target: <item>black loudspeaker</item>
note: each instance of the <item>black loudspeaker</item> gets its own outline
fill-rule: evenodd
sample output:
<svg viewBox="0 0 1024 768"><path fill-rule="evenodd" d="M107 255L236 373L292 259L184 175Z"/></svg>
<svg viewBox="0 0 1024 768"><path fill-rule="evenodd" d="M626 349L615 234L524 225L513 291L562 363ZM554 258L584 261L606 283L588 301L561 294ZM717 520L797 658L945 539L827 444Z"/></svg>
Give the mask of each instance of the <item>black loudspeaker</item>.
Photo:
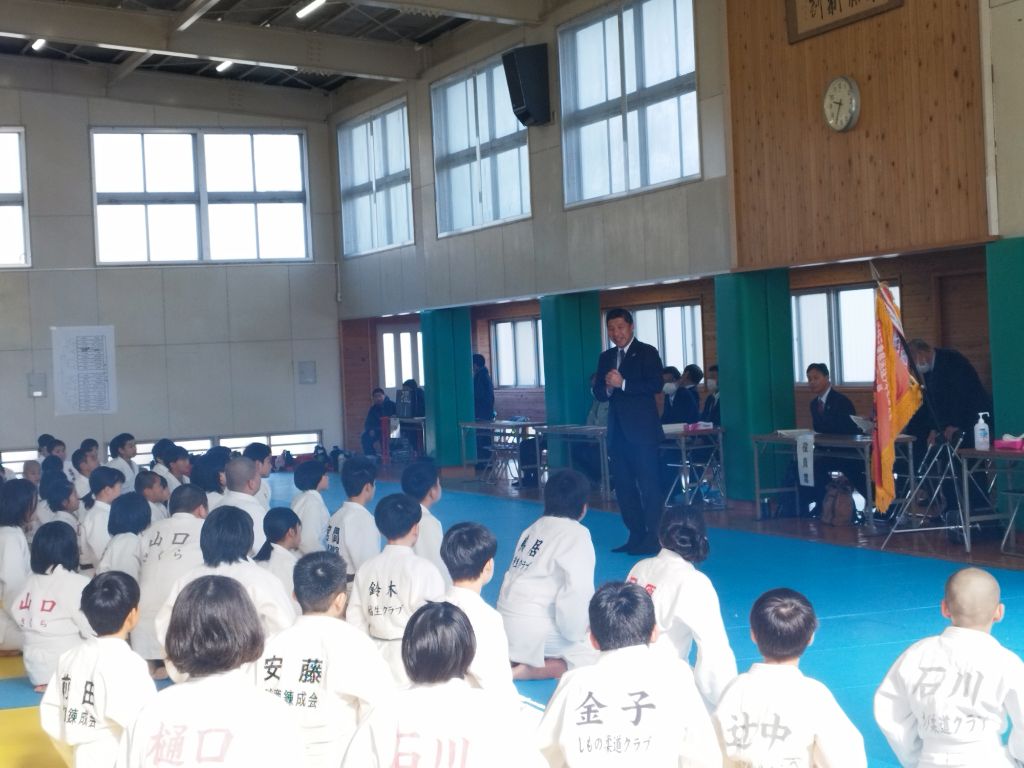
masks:
<svg viewBox="0 0 1024 768"><path fill-rule="evenodd" d="M514 49L502 55L502 60L514 113L523 126L542 125L550 123L550 107L548 77L547 44L538 44Z"/></svg>

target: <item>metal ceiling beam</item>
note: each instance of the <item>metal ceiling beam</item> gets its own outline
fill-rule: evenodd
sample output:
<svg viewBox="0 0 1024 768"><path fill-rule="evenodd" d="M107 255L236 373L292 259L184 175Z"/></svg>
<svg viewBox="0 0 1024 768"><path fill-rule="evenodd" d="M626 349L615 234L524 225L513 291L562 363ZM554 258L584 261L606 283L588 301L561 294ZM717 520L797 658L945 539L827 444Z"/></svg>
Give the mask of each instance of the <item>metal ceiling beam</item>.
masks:
<svg viewBox="0 0 1024 768"><path fill-rule="evenodd" d="M116 83L123 79L133 72L153 55L148 51L137 51L129 54L128 58L118 65L110 77L110 83Z"/></svg>
<svg viewBox="0 0 1024 768"><path fill-rule="evenodd" d="M515 25L535 25L541 22L543 10L543 0L356 0L359 5L391 8L409 12L441 16L452 16L476 20Z"/></svg>
<svg viewBox="0 0 1024 768"><path fill-rule="evenodd" d="M0 32L78 44L193 58L222 59L388 80L415 79L423 67L422 55L411 45L364 40L333 35L210 21L199 19L183 31L175 31L175 24L181 22L178 14L131 11L49 0L0 0Z"/></svg>
<svg viewBox="0 0 1024 768"><path fill-rule="evenodd" d="M221 0L193 0L188 7L179 13L174 21L174 27L178 32L186 30L217 4Z"/></svg>

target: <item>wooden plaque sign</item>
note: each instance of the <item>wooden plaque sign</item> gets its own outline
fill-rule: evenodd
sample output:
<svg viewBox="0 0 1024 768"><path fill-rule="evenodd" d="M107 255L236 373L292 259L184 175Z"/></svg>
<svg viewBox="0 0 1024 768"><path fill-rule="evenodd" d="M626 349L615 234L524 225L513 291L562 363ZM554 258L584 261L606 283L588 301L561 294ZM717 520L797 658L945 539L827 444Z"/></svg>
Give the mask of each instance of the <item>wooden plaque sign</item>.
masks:
<svg viewBox="0 0 1024 768"><path fill-rule="evenodd" d="M905 0L786 0L788 39L791 44L807 38L863 19L902 6Z"/></svg>

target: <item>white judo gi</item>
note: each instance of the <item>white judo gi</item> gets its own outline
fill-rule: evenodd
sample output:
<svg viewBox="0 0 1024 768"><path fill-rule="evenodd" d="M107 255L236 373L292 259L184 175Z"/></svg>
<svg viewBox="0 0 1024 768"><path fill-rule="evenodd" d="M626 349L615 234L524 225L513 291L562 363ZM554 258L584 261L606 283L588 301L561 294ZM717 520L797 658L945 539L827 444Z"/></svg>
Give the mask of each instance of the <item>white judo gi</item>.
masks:
<svg viewBox="0 0 1024 768"><path fill-rule="evenodd" d="M483 599L478 592L454 585L449 589L445 599L463 610L470 620L476 639L476 652L468 670L467 680L473 685L500 695L507 695L518 701L519 696L514 684L509 658L508 641L501 615Z"/></svg>
<svg viewBox="0 0 1024 768"><path fill-rule="evenodd" d="M130 649L125 641L114 637L90 638L62 655L40 705L41 727L57 744L61 753L74 752L70 764L79 768L96 768L113 765L117 759L122 732L131 726L139 710L156 695L156 689L144 660Z"/></svg>
<svg viewBox="0 0 1024 768"><path fill-rule="evenodd" d="M122 493L134 491L135 480L140 470L139 466L133 461L117 457L107 462L106 466L120 471L124 475L125 480L122 486Z"/></svg>
<svg viewBox="0 0 1024 768"><path fill-rule="evenodd" d="M542 516L521 534L510 566L504 577L496 607L503 617L512 661L535 667L543 666L545 657L564 658L570 668L594 662L596 653L587 639L589 601L594 593L595 552L589 531L578 521L563 517Z"/></svg>
<svg viewBox="0 0 1024 768"><path fill-rule="evenodd" d="M440 550L444 533L441 523L437 517L433 515L429 509L421 504L420 508L422 513L418 538L412 549L419 556L433 563L444 580L446 590L452 586L452 581L447 568L440 555Z"/></svg>
<svg viewBox="0 0 1024 768"><path fill-rule="evenodd" d="M697 643L697 656L693 671L700 692L713 712L726 686L738 675L736 661L726 633L717 594L709 578L675 552L663 548L656 557L642 560L633 566L626 580L644 587L651 596L655 607L659 636L656 646L661 650L669 650L688 663L693 643Z"/></svg>
<svg viewBox="0 0 1024 768"><path fill-rule="evenodd" d="M253 686L251 667L246 666L228 672L190 680L165 689L144 706L122 740L117 768L139 768L164 765L192 766L214 764L222 768L252 768L259 766L290 768L304 765L302 743L298 725L289 706Z"/></svg>
<svg viewBox="0 0 1024 768"><path fill-rule="evenodd" d="M319 551L326 549L327 529L330 515L322 496L320 492L315 490L306 490L294 496L291 502L291 508L299 518L302 525L299 549L302 555Z"/></svg>
<svg viewBox="0 0 1024 768"><path fill-rule="evenodd" d="M150 526L142 535L142 550L139 582L141 592L138 623L131 633L130 640L133 649L145 659L163 659L163 645L156 632L155 619L175 582L203 563L200 545L200 535L204 520L189 513L179 512Z"/></svg>
<svg viewBox="0 0 1024 768"><path fill-rule="evenodd" d="M278 579L290 600L297 615L301 613L301 609L294 597L294 571L295 565L298 561L298 557L291 551L277 544L271 544L271 552L269 560L263 561L255 561L257 565L263 568Z"/></svg>
<svg viewBox="0 0 1024 768"><path fill-rule="evenodd" d="M417 686L399 691L373 709L368 718L356 731L342 764L343 768L391 768L395 766L457 766L461 768L532 768L545 765L530 736L519 727L517 714L505 699L485 690L472 688L466 681L456 678L443 683Z"/></svg>
<svg viewBox="0 0 1024 768"><path fill-rule="evenodd" d="M538 731L538 743L549 765L555 768L604 767L631 765L647 768L718 767L722 765L722 755L711 718L697 689L689 666L679 658L668 658L662 653L644 644L600 653L595 664L568 671L561 679L547 707Z"/></svg>
<svg viewBox="0 0 1024 768"><path fill-rule="evenodd" d="M166 480L168 492L172 492L183 484L188 482L188 477L181 480L174 476L168 467L158 462L153 464L152 471ZM132 487L134 490L134 482Z"/></svg>
<svg viewBox="0 0 1024 768"><path fill-rule="evenodd" d="M343 620L323 615L300 616L293 626L268 639L262 657L254 667L257 686L280 698L294 710L302 729L307 768L337 768L360 721L365 718L372 706L391 693L394 687L391 671L374 644L367 635Z"/></svg>
<svg viewBox="0 0 1024 768"><path fill-rule="evenodd" d="M264 509L265 511L269 511L271 503L272 490L266 477L261 477L260 482L260 486L254 497L257 501Z"/></svg>
<svg viewBox="0 0 1024 768"><path fill-rule="evenodd" d="M1011 768L1024 762L1024 662L987 632L950 626L940 635L921 640L905 651L892 666L875 695L874 708L876 721L902 765L929 768L933 766L983 766L987 768ZM1009 720L1012 726L1007 747L1001 741Z"/></svg>
<svg viewBox="0 0 1024 768"><path fill-rule="evenodd" d="M121 533L114 536L108 544L96 567L97 574L115 570L125 572L137 581L139 580L144 542L143 535L132 533Z"/></svg>
<svg viewBox="0 0 1024 768"><path fill-rule="evenodd" d="M254 544L249 554L253 555L261 549L266 539L263 527L263 522L267 511L254 496L245 493L229 490L224 493L216 507L211 506L209 511L222 506L233 506L241 509L249 515L253 523Z"/></svg>
<svg viewBox="0 0 1024 768"><path fill-rule="evenodd" d="M94 632L80 609L82 591L91 579L57 565L47 574L32 573L11 600L9 610L24 636L23 659L27 675L34 686L47 683L54 672L61 654L77 646L83 639L94 636Z"/></svg>
<svg viewBox="0 0 1024 768"><path fill-rule="evenodd" d="M162 503L149 501L148 504L150 508L151 516L151 525L155 523L168 518L169 514L167 506Z"/></svg>
<svg viewBox="0 0 1024 768"><path fill-rule="evenodd" d="M825 686L818 681L804 676L795 665L754 663L749 672L740 675L727 687L714 714L714 718L727 768L753 766L860 768L867 765L863 738Z"/></svg>
<svg viewBox="0 0 1024 768"><path fill-rule="evenodd" d="M95 500L92 507L87 509L83 505L80 509L81 529L80 546L82 568L89 567L95 568L98 564L111 539L108 528L111 505L103 501Z"/></svg>
<svg viewBox="0 0 1024 768"><path fill-rule="evenodd" d="M346 616L349 623L370 635L383 655L398 683L403 684L409 682L401 656L401 642L406 625L412 614L428 601L443 601L445 593L443 579L433 564L415 554L411 547L389 544L382 552L362 565L356 575L350 596Z"/></svg>
<svg viewBox="0 0 1024 768"><path fill-rule="evenodd" d="M20 629L11 615L12 601L30 575L30 552L25 533L19 526L1 526L0 531L0 650L20 650L23 646L23 637Z"/></svg>
<svg viewBox="0 0 1024 768"><path fill-rule="evenodd" d="M330 518L327 531L327 550L340 553L345 562L348 575L353 577L363 564L380 553L382 548L382 539L372 514L364 507L356 502L346 501Z"/></svg>
<svg viewBox="0 0 1024 768"><path fill-rule="evenodd" d="M47 523L57 521L64 522L71 526L75 531L77 536L79 534L80 522L78 515L74 513L68 512L62 509L55 512L45 500L40 500L35 509L33 524L29 541L38 529ZM80 511L85 508L79 506Z"/></svg>

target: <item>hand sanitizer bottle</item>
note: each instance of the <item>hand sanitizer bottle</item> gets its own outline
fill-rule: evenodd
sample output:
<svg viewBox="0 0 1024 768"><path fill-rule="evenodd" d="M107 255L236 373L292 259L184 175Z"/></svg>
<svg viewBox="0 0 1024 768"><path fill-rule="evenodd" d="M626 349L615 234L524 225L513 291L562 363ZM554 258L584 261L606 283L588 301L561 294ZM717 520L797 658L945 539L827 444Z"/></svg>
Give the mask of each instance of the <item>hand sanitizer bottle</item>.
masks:
<svg viewBox="0 0 1024 768"><path fill-rule="evenodd" d="M980 412L978 421L974 427L974 446L976 450L985 451L990 450L990 431L988 426L983 417L991 415L987 412Z"/></svg>

